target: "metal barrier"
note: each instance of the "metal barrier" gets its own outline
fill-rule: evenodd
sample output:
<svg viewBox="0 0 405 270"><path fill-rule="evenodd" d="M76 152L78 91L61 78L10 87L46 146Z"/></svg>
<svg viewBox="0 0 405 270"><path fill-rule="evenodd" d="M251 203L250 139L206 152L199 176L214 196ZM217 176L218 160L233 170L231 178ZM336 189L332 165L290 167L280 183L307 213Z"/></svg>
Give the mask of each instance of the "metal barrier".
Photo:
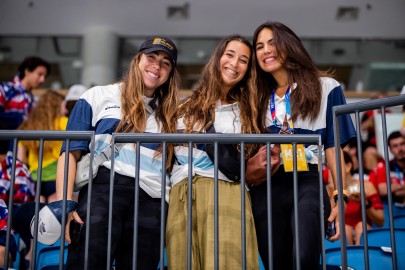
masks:
<svg viewBox="0 0 405 270"><path fill-rule="evenodd" d="M297 144L313 144L318 145L318 160L321 161L321 139L320 135L292 135L288 136L275 134L263 134L259 135L239 134L121 134L117 133L113 135L113 144L118 143L136 143L136 159L137 163L136 167L139 168L140 143L162 143L164 150L167 143L187 143L189 147L189 164L193 163L192 162L193 143L214 143L215 151L214 166L214 192L215 196L214 207L214 262L215 269L218 269L218 217L218 143L233 144L241 144L241 155L244 156L244 144L266 144L267 148L267 182L271 181L270 166L270 144L293 144L294 191L294 212L295 220L298 220L298 188L297 161L295 157L297 156ZM192 192L188 192L188 225L187 268L191 270L191 238ZM246 270L245 215L245 211L241 211L242 245L242 267ZM242 209L245 209L245 163L241 160L241 187ZM163 262L163 252L164 244L163 233L165 230L165 225L162 221L161 232L160 261ZM138 191L140 185L136 184L135 195L135 217L138 209ZM162 209L164 209L165 175L162 175ZM321 204L319 209L321 218L322 236L322 240L324 235L323 212L323 205ZM189 166L188 182L188 186L192 187L192 167ZM268 200L268 216L269 224L271 224L271 200ZM272 257L271 231L269 231L269 258ZM295 226L296 237L294 241L299 242L298 224L296 221ZM271 198L271 185L267 185L267 198ZM319 173L319 178L320 190L323 190L322 174ZM136 254L136 233L134 233L134 254ZM323 202L323 193L320 191L320 202ZM299 258L300 250L296 249L296 257ZM136 170L136 180L139 176L139 170ZM165 158L163 158L162 166L165 166ZM110 204L113 195L110 192ZM134 258L133 266L135 266L136 258ZM137 227L136 220L133 228ZM162 219L165 218L162 210ZM108 258L110 257L110 253L108 253ZM320 173L321 166L319 166ZM112 166L114 161L112 160Z"/></svg>
<svg viewBox="0 0 405 270"><path fill-rule="evenodd" d="M166 149L167 144L189 144L189 164L192 161L193 143L215 143L215 169L214 182L215 192L214 213L215 217L214 226L215 244L214 248L215 260L215 269L218 269L218 185L218 143L224 143L241 144L241 155L244 155L244 145L252 143L265 144L267 148L267 157L268 169L267 182L271 181L270 166L270 144L293 144L293 156L296 157L296 144L317 144L320 150L322 143L319 135L296 135L286 136L275 134L259 135L237 134L121 134L115 133L113 137L112 143L134 143L138 146L136 154L136 168L139 168L140 156L139 147L141 143L161 143L163 147L163 167L165 163ZM386 123L386 108L405 104L405 96L392 97L337 106L333 108L335 145L340 145L339 138L338 116L346 114L355 114L355 121L357 133L357 137L360 180L361 200L365 200L363 163L359 114L364 111L380 109L382 117L385 166L389 168ZM15 178L15 166L18 140L40 140L38 175L38 179L41 179L42 161L44 141L51 140L64 140L67 144L66 150L69 151L69 141L74 140L94 142L94 133L84 131L80 132L66 131L0 131L0 140L13 140L14 144L13 152L12 177L9 194L13 194ZM393 203L388 169L386 175L388 192L390 233L392 248L393 269L398 269L397 262L396 243L394 235L393 214ZM294 216L297 221L298 214L297 162L294 157ZM242 247L243 269L246 269L245 217L245 211L241 211L242 238ZM363 222L364 244L364 253L365 269L370 269L367 234L367 227ZM191 218L188 223L187 267L191 270ZM245 181L245 163L241 162L241 186L242 210L245 205L245 195L244 191ZM346 238L341 237L342 263L343 269L347 269L347 257ZM112 215L110 211L109 223L107 264L106 269L110 266ZM137 216L139 205L139 170L136 170L135 209L135 216ZM162 179L161 219L165 220L164 202L166 176L163 172ZM160 259L163 263L165 222L161 224ZM12 218L9 218L7 230L6 255L9 250L12 222ZM86 226L86 248L84 269L87 269L88 256L89 232L89 226ZM337 172L339 195L344 191L341 180L343 172L338 168ZM344 216L342 211L339 212L341 236L345 236ZM65 178L64 207L66 203L67 181L68 173L66 169L69 161L66 155L65 170ZM40 185L36 186L36 201L35 212L38 217ZM64 262L63 257L65 246L60 245L60 254L59 269L63 269ZM36 251L36 245L33 245L31 263L31 269L35 269ZM321 203L319 210L321 220L322 240L325 233L323 221L323 208ZM188 217L192 216L191 191L188 195ZM64 241L66 219L63 214L61 242ZM295 241L299 247L298 223L295 223ZM271 200L268 200L268 221L271 225ZM271 229L269 235L269 255L270 261L272 256ZM342 162L339 154L336 151L337 168L341 167ZM323 252L322 253L323 269L326 269L325 262L325 247L322 243ZM136 255L137 231L134 231L134 253ZM362 202L362 220L366 219L365 204ZM192 167L189 166L189 185L192 186ZM110 188L110 209L112 209L113 188ZM319 172L319 186L323 188L322 174ZM137 256L133 257L133 269L136 269ZM267 185L267 195L270 199L271 185ZM35 218L35 231L38 231L38 218ZM343 208L343 200L339 198L339 209ZM9 206L9 216L13 217L13 208ZM89 200L91 197L91 190L92 180L89 184ZM295 255L299 258L300 249L295 249ZM9 257L5 256L5 265L9 264ZM113 187L112 172L109 187ZM323 202L323 193L320 191L320 202ZM13 205L13 199L11 195L8 204ZM94 144L91 144L93 148L91 158L94 159ZM86 211L90 213L91 209L90 202ZM37 234L34 234L34 243L37 243ZM133 227L137 230L137 218ZM114 168L114 157L112 157L112 168ZM162 262L159 268L163 269ZM301 265L297 264L298 270ZM318 161L322 160L320 155Z"/></svg>
<svg viewBox="0 0 405 270"><path fill-rule="evenodd" d="M163 145L163 154L162 171L165 172L166 150L167 144L187 144L189 148L189 163L192 164L193 143L214 143L215 148L214 203L214 231L215 243L214 247L215 269L219 269L218 218L218 144L240 144L242 157L244 153L244 144L265 144L267 148L267 181L271 182L270 165L270 144L293 144L294 190L294 218L298 221L298 178L296 157L297 153L297 144L310 144L318 146L318 162L322 161L321 150L322 144L320 135L295 135L263 134L257 135L243 134L130 134L114 133L112 137L112 144L121 143L136 143L136 162L135 167L139 169L140 159L140 143L158 143ZM43 144L45 140L64 140L67 144L66 151L69 151L69 142L73 140L94 142L94 132L50 131L0 131L0 140L9 139L14 139L13 174L11 190L15 180L15 157L17 150L18 140L40 140L38 180L41 178ZM341 114L347 113L352 108L356 109L356 118L358 122L358 111L371 109L375 106L394 106L405 102L405 97L399 100L392 98L376 103L367 102L357 105L349 105L334 107L335 119ZM107 260L106 270L112 264L111 257L112 201L114 197L113 190L113 181L114 155L112 155L111 163L110 188L110 202ZM188 212L187 267L191 270L191 237L192 193L188 192ZM242 267L246 270L245 211L241 211L242 241ZM241 209L245 209L245 163L241 161ZM135 204L134 217L138 215L139 201L139 170L135 169ZM163 269L164 253L164 244L165 222L161 222L161 229L160 252L160 269ZM133 269L136 269L137 255L137 218L134 223L133 255ZM165 220L165 188L166 174L163 172L162 179L161 220ZM323 241L325 235L323 213L323 192L319 192L320 202L319 211L321 223L321 233L320 237ZM88 269L88 260L89 234L90 226L86 226L85 259L83 269ZM68 169L68 155L65 161L64 207L65 209L66 200ZM269 265L272 270L271 260L273 248L271 241L273 233L269 229ZM63 269L64 262L63 257L65 246L60 245L60 254L59 269ZM13 224L10 218L7 232L6 254L8 254L9 246L10 228ZM267 199L268 223L272 224L271 209L271 200ZM296 246L299 246L299 223L295 222L295 236ZM40 185L37 185L36 196L37 202L35 212L37 217L39 209L39 203ZM90 204L92 181L90 181L87 208L88 218L91 210ZM65 216L63 214L61 242L63 243L65 238ZM320 191L324 190L321 170L322 166L319 166L319 181ZM31 269L35 269L35 261L36 245L34 245L31 263ZM192 166L189 166L188 185L192 187ZM326 269L325 262L324 244L322 240L322 253L323 269ZM339 130L335 128L335 145L339 145ZM267 185L267 198L271 198L271 185ZM345 236L344 223L340 222L342 235ZM342 238L342 251L346 252L344 236ZM300 251L297 247L295 251L296 258L300 258ZM341 195L343 187L339 179L338 186ZM341 168L340 154L337 158L338 168ZM38 232L38 217L35 221L35 231ZM94 143L92 143L92 155L91 159L94 159ZM339 210L340 220L344 221L343 213ZM364 182L360 187L364 198ZM339 200L341 210L343 206L343 200ZM34 234L34 244L37 240L37 234ZM338 169L338 178L341 179L341 173ZM12 205L12 196L10 196L9 205ZM343 256L343 265L347 264ZM12 216L12 208L10 208L10 217ZM8 260L8 255L5 259L7 266ZM393 233L391 223L391 239ZM299 262L296 269L300 269ZM362 208L364 216L364 204Z"/></svg>
<svg viewBox="0 0 405 270"><path fill-rule="evenodd" d="M360 112L379 109L381 110L384 151L385 166L387 167L386 174L389 214L390 233L392 248L392 254L393 268L394 270L398 269L397 252L396 243L394 235L393 216L393 205L390 181L389 172L389 159L387 141L386 107L401 106L405 104L405 95L401 95L399 96L360 102L337 106L333 107L333 116L335 145L340 145L340 141L338 119L339 115L351 114L355 114L355 122L357 133L357 141L360 179L361 201L362 221L366 220L365 198L364 183L364 176L362 150L360 120ZM365 269L370 269L369 260L368 242L366 222L363 222L364 244L364 255ZM336 152L337 169L338 187L339 194L342 194L343 190L343 186L341 180L342 176L341 167L342 162L339 154ZM347 269L348 264L347 259L346 237L341 237L342 265L343 269ZM339 211L340 229L342 233L341 235L345 236L344 216L342 211ZM342 198L338 199L340 210L344 207Z"/></svg>
<svg viewBox="0 0 405 270"><path fill-rule="evenodd" d="M320 150L322 146L320 135L292 135L288 136L275 134L262 134L258 135L238 134L129 134L114 133L112 139L112 144L119 143L134 143L138 146L136 154L136 168L139 168L140 156L140 143L160 143L163 147L163 173L164 171L167 144L189 144L189 163L192 163L193 143L215 143L215 174L214 231L215 243L214 247L215 269L218 269L218 153L218 143L224 143L241 144L241 155L244 156L244 144L265 144L267 148L267 160L268 166L267 182L271 181L270 166L270 144L293 144L293 155L295 158L297 152L297 144L317 144ZM333 108L334 119L335 145L340 145L339 136L339 116L346 114L355 114L355 120L357 133L358 155L360 166L360 179L361 201L365 200L364 183L364 172L361 165L363 164L359 113L370 110L381 109L382 118L385 166L389 169L385 108L405 104L405 96L399 96L338 106ZM12 176L9 194L13 193L15 178L14 174L18 140L40 140L38 178L41 178L42 161L44 141L49 140L65 140L67 145L66 151L69 151L69 141L74 140L94 142L94 132L52 131L0 131L0 140L10 139L14 140ZM398 269L397 265L396 244L394 234L392 200L389 172L387 169L386 175L388 191L390 233L392 246L393 269ZM164 246L165 218L164 212L165 202L165 187L166 175L164 172L162 178L161 221L160 261L163 262ZM191 222L192 210L190 206L188 214L189 218L187 234L187 267L191 270ZM246 269L245 216L245 211L241 211L242 238L242 257L243 269ZM364 241L364 251L365 269L370 269L369 260L366 223L363 223ZM245 209L245 163L241 161L241 187L242 209ZM294 208L298 209L297 183L298 179L297 170L297 161L293 159L294 172ZM139 170L135 170L136 187L135 192L135 216L137 216L139 205ZM107 262L106 269L110 267L112 215L111 211L109 218L108 247ZM346 239L342 236L341 240L342 262L343 269L347 269L347 256ZM319 209L321 224L322 239L326 238L323 223L323 192L319 193L321 205ZM84 269L88 268L88 262L89 226L86 226L86 246ZM267 268L272 269L271 261L273 248L271 240L272 236L270 229L268 238L270 264ZM39 209L39 196L41 187L39 183L36 189L36 201L35 212L37 217ZM10 229L12 225L12 219L9 219L9 225L7 229L6 254L8 254L10 240ZM66 203L67 181L68 173L66 169L69 161L66 155L65 170L65 178L64 207ZM339 211L341 235L345 237L344 217L343 212ZM342 173L339 168L337 172L339 194L342 194L343 188L341 180ZM110 175L110 209L112 209L113 191L113 173ZM60 256L59 269L63 269L64 262L63 257L65 246L60 245ZM35 262L36 244L32 249L31 269L35 269ZM64 241L66 220L63 214L61 243ZM296 246L299 246L298 223L295 223L295 236ZM323 269L326 269L325 260L325 246L322 242L322 261ZM92 180L90 180L87 213L91 211L90 201ZM271 200L267 200L268 206L268 223L271 224ZM319 166L319 179L320 191L323 187L321 166ZM189 165L189 185L192 189L192 167ZM134 254L136 254L137 242L137 234L135 230L134 235ZM341 168L340 154L336 153L337 167ZM366 220L365 206L362 202L362 219ZM271 190L271 185L267 185L267 197L270 198ZM137 255L133 259L133 269L136 269ZM339 198L339 208L343 209L343 199ZM35 221L35 231L38 231L38 217ZM111 159L112 173L114 166L114 154ZM91 159L94 159L94 143L92 143L92 154ZM191 191L188 195L188 204L191 205ZM13 215L13 209L9 206L9 216ZM9 258L5 255L5 265L8 265ZM294 211L295 220L298 220L298 212ZM295 253L298 259L300 251L296 248ZM34 234L34 243L37 243L37 234ZM133 226L137 231L137 218ZM12 205L12 195L7 205ZM323 161L318 150L319 155L318 160ZM163 270L163 263L159 266ZM298 270L301 267L297 263Z"/></svg>

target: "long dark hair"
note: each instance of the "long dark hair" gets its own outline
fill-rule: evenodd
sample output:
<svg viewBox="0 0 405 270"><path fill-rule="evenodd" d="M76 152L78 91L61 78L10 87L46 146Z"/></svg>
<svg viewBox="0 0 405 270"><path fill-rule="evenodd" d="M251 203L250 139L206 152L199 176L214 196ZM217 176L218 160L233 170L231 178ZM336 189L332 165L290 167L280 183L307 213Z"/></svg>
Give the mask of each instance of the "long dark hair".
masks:
<svg viewBox="0 0 405 270"><path fill-rule="evenodd" d="M286 70L288 75L288 82L290 86L297 82L297 86L291 94L291 115L292 121L296 121L300 116L303 120L307 118L313 122L317 117L320 111L322 96L322 86L319 78L322 76L330 76L330 74L320 71L316 66L313 60L303 45L299 37L289 28L280 22L268 21L259 26L254 33L253 42L253 46L256 46L258 35L265 27L273 31L273 41L277 54L278 60ZM265 121L266 113L271 92L275 90L278 85L272 75L263 71L260 67L256 58L256 54L254 54L255 63L257 71L257 83L259 107L259 124L263 132L265 128Z"/></svg>
<svg viewBox="0 0 405 270"><path fill-rule="evenodd" d="M55 121L61 117L62 117L61 110L61 105L64 100L64 96L56 92L48 89L45 93L40 96L38 101L29 116L27 120L24 120L18 129L21 130L56 130ZM41 143L37 140L33 141L21 141L21 143L24 147L33 152L37 152L39 149ZM55 143L51 141L46 141L44 144L45 151L51 151L55 147Z"/></svg>

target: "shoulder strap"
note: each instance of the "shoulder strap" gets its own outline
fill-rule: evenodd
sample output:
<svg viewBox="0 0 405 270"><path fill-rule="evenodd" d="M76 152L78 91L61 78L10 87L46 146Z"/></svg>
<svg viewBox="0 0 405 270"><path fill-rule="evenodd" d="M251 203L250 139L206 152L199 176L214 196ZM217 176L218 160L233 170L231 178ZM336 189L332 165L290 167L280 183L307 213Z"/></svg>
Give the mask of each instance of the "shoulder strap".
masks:
<svg viewBox="0 0 405 270"><path fill-rule="evenodd" d="M112 150L112 146L110 143L110 145L103 150L103 151L98 154L94 156L94 165L99 166L106 161L110 160L111 158ZM114 155L117 155L120 150L122 149L125 144L126 143L116 143L114 146Z"/></svg>
<svg viewBox="0 0 405 270"><path fill-rule="evenodd" d="M214 123L211 124L211 125L206 128L206 133L216 133L215 126L214 128ZM207 118L208 122L211 121L212 118L211 117L210 113L208 112Z"/></svg>

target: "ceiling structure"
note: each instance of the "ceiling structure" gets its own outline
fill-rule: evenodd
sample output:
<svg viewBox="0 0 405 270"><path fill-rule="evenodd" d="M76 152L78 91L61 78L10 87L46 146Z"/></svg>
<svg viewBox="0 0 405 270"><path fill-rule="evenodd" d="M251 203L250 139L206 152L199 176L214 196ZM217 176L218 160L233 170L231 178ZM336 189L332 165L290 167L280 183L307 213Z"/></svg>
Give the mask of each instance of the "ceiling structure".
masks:
<svg viewBox="0 0 405 270"><path fill-rule="evenodd" d="M367 39L405 39L405 0L399 0L244 0L111 0L1 0L0 7L2 14L0 18L0 35L81 35L88 27L103 26L112 30L120 36L143 36L153 34L164 34L177 37L217 37L237 33L247 36L252 36L254 30L258 25L267 20L277 20L289 25L298 35L304 38L344 38Z"/></svg>

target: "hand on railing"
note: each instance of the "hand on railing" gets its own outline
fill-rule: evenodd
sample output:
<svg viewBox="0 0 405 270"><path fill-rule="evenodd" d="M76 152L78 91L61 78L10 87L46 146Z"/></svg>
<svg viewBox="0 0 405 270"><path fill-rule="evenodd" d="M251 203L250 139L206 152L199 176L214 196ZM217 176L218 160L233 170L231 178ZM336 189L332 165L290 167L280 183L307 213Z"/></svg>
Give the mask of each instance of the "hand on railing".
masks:
<svg viewBox="0 0 405 270"><path fill-rule="evenodd" d="M262 146L259 150L258 153L247 161L246 174L246 183L254 185L259 185L267 180L267 153L266 146ZM271 165L271 176L279 169L280 165L280 145L277 144L271 147L270 159Z"/></svg>

